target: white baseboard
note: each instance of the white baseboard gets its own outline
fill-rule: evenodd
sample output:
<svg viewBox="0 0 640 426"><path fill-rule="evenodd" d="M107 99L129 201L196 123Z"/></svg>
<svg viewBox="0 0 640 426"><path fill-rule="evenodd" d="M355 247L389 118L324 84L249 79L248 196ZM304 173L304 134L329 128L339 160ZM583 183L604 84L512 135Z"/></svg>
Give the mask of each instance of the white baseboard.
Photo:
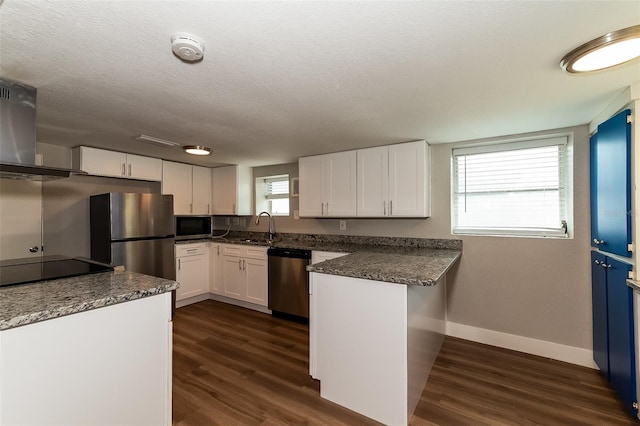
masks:
<svg viewBox="0 0 640 426"><path fill-rule="evenodd" d="M215 300L226 303L260 312L268 314L272 314L272 311L265 306L258 305L251 303L230 298L212 293L207 293L207 299Z"/></svg>
<svg viewBox="0 0 640 426"><path fill-rule="evenodd" d="M472 341L553 359L595 369L598 368L593 360L593 354L592 350L564 345L556 343L520 336L470 326L447 321L446 326L446 335Z"/></svg>

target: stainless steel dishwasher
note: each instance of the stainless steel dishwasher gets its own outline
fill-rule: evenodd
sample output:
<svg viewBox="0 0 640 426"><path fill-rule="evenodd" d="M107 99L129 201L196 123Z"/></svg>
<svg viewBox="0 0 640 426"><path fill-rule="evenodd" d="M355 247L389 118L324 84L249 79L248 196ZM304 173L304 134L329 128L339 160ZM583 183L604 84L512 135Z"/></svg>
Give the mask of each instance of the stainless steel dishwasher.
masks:
<svg viewBox="0 0 640 426"><path fill-rule="evenodd" d="M267 250L268 258L268 308L277 313L282 313L299 317L309 318L309 280L306 268L310 263L311 255L311 250L305 250L281 248L271 248Z"/></svg>

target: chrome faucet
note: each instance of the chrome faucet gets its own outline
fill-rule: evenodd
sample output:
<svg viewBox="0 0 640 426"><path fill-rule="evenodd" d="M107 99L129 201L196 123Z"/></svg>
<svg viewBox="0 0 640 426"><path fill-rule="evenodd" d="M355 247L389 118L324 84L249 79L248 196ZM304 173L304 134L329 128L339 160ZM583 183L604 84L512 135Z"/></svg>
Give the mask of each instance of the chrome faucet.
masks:
<svg viewBox="0 0 640 426"><path fill-rule="evenodd" d="M269 213L265 211L261 211L256 218L255 224L258 225L260 220L260 216L267 215L269 218L269 241L271 241L274 239L275 235L273 223L273 219L270 213Z"/></svg>

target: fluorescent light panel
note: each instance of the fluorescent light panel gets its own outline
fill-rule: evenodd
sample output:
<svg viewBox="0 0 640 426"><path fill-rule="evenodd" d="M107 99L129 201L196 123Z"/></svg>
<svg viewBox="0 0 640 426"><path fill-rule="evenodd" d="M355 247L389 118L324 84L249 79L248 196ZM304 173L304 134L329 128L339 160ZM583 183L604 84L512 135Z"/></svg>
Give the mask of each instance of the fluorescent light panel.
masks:
<svg viewBox="0 0 640 426"><path fill-rule="evenodd" d="M172 148L180 145L179 143L166 140L146 135L141 134L135 138L136 140L168 148Z"/></svg>

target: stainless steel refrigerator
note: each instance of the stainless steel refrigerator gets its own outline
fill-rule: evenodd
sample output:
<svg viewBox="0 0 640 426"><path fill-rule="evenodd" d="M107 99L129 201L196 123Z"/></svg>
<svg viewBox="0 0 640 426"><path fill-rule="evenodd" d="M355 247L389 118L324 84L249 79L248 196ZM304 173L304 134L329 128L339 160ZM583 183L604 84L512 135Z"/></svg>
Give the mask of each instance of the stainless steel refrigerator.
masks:
<svg viewBox="0 0 640 426"><path fill-rule="evenodd" d="M108 193L90 196L91 259L117 266L124 265L126 270L173 280L176 278L174 249L175 237L172 195L125 193Z"/></svg>

